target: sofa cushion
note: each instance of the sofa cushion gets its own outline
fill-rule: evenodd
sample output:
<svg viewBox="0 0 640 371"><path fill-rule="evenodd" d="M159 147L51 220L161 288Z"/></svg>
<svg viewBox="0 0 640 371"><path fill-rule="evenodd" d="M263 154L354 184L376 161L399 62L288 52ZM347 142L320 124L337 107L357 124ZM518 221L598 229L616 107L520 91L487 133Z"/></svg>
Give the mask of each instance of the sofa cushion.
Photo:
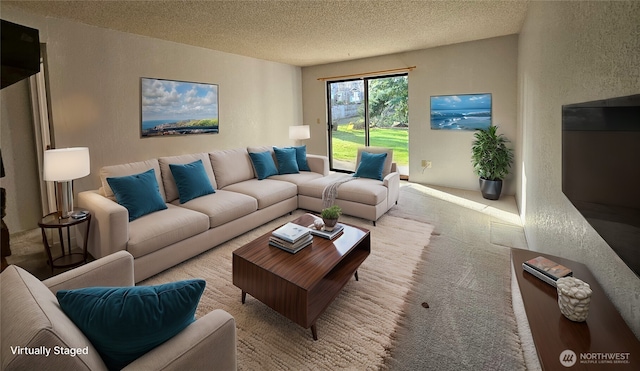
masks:
<svg viewBox="0 0 640 371"><path fill-rule="evenodd" d="M201 213L171 204L167 204L168 208L149 215L144 216L135 220L129 224L129 240L127 244L127 250L136 258L155 251L203 232L209 229L209 218L205 215Z"/></svg>
<svg viewBox="0 0 640 371"><path fill-rule="evenodd" d="M196 154L190 154L158 158L163 184L166 195L166 202L172 202L180 197L174 176L170 170L170 164L187 164L201 159L205 171L211 185L214 189L218 187L211 163L208 153L198 153Z"/></svg>
<svg viewBox="0 0 640 371"><path fill-rule="evenodd" d="M159 191L159 187L154 169L150 169L142 173L119 177L108 177L107 181L115 195L117 202L128 210L129 218L130 222L140 217L157 211L166 209L167 207Z"/></svg>
<svg viewBox="0 0 640 371"><path fill-rule="evenodd" d="M203 279L194 279L152 286L110 287L93 287L70 290L59 290L56 295L61 308L91 341L101 355L103 360L110 370L119 370L152 349L176 335L195 320L195 311L206 284Z"/></svg>
<svg viewBox="0 0 640 371"><path fill-rule="evenodd" d="M277 180L289 182L298 185L302 184L315 179L321 178L323 175L315 172L305 171L300 171L299 173L295 174L274 175L268 179Z"/></svg>
<svg viewBox="0 0 640 371"><path fill-rule="evenodd" d="M243 148L238 149L222 150L209 153L209 157L213 168L218 190L227 186L227 185L250 179L255 178L254 170L249 156L247 150Z"/></svg>
<svg viewBox="0 0 640 371"><path fill-rule="evenodd" d="M106 370L106 367L95 348L87 338L61 310L54 294L40 281L22 268L12 265L4 270L0 276L0 283L2 295L2 309L0 313L0 321L2 325L1 344L1 360L0 370ZM43 355L29 355L19 354L18 349L31 348L43 349L41 347L51 350L51 354L47 357ZM54 355L52 350L56 347L63 349L82 349L75 357L59 355ZM16 352L12 353L12 347Z"/></svg>
<svg viewBox="0 0 640 371"><path fill-rule="evenodd" d="M215 191L205 171L202 161L200 159L196 161L188 164L170 164L169 166L173 175L179 194L180 203L185 203L191 200L208 194L215 193Z"/></svg>
<svg viewBox="0 0 640 371"><path fill-rule="evenodd" d="M219 226L254 212L258 209L258 202L255 198L240 193L223 190L219 190L214 194L207 195L180 205L181 207L193 210L208 216L210 229Z"/></svg>
<svg viewBox="0 0 640 371"><path fill-rule="evenodd" d="M383 153L375 154L363 151L361 154L360 161L356 170L353 176L356 177L360 177L380 180L384 179L382 175L387 155L387 153Z"/></svg>
<svg viewBox="0 0 640 371"><path fill-rule="evenodd" d="M244 194L252 197L256 199L258 203L258 209L262 209L293 197L297 196L297 185L288 182L270 179L261 180L253 179L225 187L225 190Z"/></svg>
<svg viewBox="0 0 640 371"><path fill-rule="evenodd" d="M275 147L273 148L277 162L278 174L294 174L299 173L298 162L297 163L296 150L293 148L281 148Z"/></svg>
<svg viewBox="0 0 640 371"><path fill-rule="evenodd" d="M386 200L387 193L387 189L381 181L365 178L357 178L342 184L338 187L336 200L338 199L370 205L376 205ZM326 177L321 177L299 185L298 192L301 195L321 199L324 189L328 186L339 180L343 180L346 174L332 174Z"/></svg>
<svg viewBox="0 0 640 371"><path fill-rule="evenodd" d="M339 185L337 199L355 202L370 205L377 205L382 202L386 201L388 189L382 184L382 181L366 178L359 178Z"/></svg>
<svg viewBox="0 0 640 371"><path fill-rule="evenodd" d="M274 175L278 175L278 170L273 159L272 153L268 151L263 152L253 152L249 153L256 175L258 180L262 180Z"/></svg>
<svg viewBox="0 0 640 371"><path fill-rule="evenodd" d="M385 160L383 170L382 177L385 177L391 172L393 160L393 150L389 148L379 147L358 147L357 153L356 164L359 164L361 160L361 156L362 152L367 152L371 154L387 153L387 156Z"/></svg>
<svg viewBox="0 0 640 371"><path fill-rule="evenodd" d="M115 196L106 179L109 177L118 177L142 173L150 169L154 169L157 182L159 186L159 190L162 197L165 201L167 200L161 176L161 170L157 159L152 159L147 161L135 162L118 165L105 166L100 169L100 177L102 185L101 192L104 196L114 201L115 201Z"/></svg>

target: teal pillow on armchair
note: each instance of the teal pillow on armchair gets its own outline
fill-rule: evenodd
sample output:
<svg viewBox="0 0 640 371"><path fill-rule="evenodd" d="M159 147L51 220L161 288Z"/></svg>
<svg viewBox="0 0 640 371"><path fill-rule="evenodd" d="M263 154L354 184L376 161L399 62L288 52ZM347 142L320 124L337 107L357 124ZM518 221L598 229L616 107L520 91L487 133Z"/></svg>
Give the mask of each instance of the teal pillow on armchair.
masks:
<svg viewBox="0 0 640 371"><path fill-rule="evenodd" d="M109 370L119 370L149 351L176 335L195 320L195 312L206 283L201 279L194 279L153 286L111 287L96 287L57 291L56 296L62 310L87 337L98 351Z"/></svg>

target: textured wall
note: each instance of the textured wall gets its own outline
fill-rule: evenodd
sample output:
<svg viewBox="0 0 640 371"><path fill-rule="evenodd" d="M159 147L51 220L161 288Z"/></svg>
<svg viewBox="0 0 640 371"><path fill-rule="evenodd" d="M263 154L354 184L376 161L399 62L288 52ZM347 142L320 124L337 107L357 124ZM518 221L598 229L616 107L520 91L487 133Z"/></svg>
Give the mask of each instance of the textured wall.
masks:
<svg viewBox="0 0 640 371"><path fill-rule="evenodd" d="M89 146L91 158L91 175L73 182L76 191L98 188L99 184L98 172L102 166L142 160L162 156L262 144L283 145L294 144L288 138L288 126L302 124L301 83L301 71L299 67L266 61L94 27L55 18L46 18L3 7L1 12L4 19L39 29L41 42L47 43L52 118L55 147ZM219 84L219 106L220 134L165 138L140 138L140 77L146 77Z"/></svg>
<svg viewBox="0 0 640 371"><path fill-rule="evenodd" d="M530 248L582 262L588 266L637 336L640 336L640 279L630 270L569 202L561 190L561 105L640 93L640 2L532 2L519 41L520 48L518 69L519 103L524 164L521 190L518 194L518 201L525 224L526 235Z"/></svg>
<svg viewBox="0 0 640 371"><path fill-rule="evenodd" d="M473 131L430 130L430 96L472 93L492 93L493 122L500 127L499 131L512 141L512 146L518 154L517 127L517 64L518 42L517 34L477 41L340 63L302 68L304 117L304 123L312 125L312 138L321 138L323 141L313 140L314 152L327 152L327 141L326 84L319 77L337 76L403 67L417 66L409 75L409 179L416 182L466 189L478 189L478 178L473 172L470 160ZM503 190L505 194L515 194L518 175L517 157L512 173L505 182ZM432 161L432 168L423 170L420 163L422 159Z"/></svg>

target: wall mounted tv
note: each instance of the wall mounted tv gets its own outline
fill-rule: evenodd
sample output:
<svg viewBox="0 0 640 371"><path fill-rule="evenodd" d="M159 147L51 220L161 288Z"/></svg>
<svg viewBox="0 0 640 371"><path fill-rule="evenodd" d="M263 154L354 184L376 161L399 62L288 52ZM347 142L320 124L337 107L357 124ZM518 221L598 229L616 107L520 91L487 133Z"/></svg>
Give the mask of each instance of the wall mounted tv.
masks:
<svg viewBox="0 0 640 371"><path fill-rule="evenodd" d="M640 94L628 96L562 106L562 190L565 195L590 224L636 275L640 276Z"/></svg>

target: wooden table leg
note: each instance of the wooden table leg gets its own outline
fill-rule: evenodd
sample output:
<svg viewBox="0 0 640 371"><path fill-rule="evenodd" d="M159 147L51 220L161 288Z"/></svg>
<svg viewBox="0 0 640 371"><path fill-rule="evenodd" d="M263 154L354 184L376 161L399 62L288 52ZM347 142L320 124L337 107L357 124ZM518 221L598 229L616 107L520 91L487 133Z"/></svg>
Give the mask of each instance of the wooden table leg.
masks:
<svg viewBox="0 0 640 371"><path fill-rule="evenodd" d="M357 270L356 272L355 270L354 277L355 275L355 280L358 281L359 281L358 274Z"/></svg>
<svg viewBox="0 0 640 371"><path fill-rule="evenodd" d="M313 340L316 341L318 340L316 324L315 323L311 325L311 329Z"/></svg>
<svg viewBox="0 0 640 371"><path fill-rule="evenodd" d="M242 295L241 300L242 304L245 304L246 298L246 292L244 291L242 291Z"/></svg>

